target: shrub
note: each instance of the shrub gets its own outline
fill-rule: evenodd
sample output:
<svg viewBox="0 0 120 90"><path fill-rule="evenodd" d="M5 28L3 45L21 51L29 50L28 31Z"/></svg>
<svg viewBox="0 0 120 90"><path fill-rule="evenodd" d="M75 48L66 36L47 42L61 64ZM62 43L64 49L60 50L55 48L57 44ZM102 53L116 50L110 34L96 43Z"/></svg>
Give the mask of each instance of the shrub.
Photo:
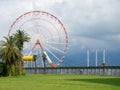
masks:
<svg viewBox="0 0 120 90"><path fill-rule="evenodd" d="M26 71L24 70L22 70L22 75L26 75Z"/></svg>
<svg viewBox="0 0 120 90"><path fill-rule="evenodd" d="M19 75L19 71L17 67L16 66L12 66L12 68L11 72L12 76L16 76Z"/></svg>
<svg viewBox="0 0 120 90"><path fill-rule="evenodd" d="M0 76L3 76L3 63L0 63Z"/></svg>
<svg viewBox="0 0 120 90"><path fill-rule="evenodd" d="M2 62L0 62L0 76L7 76L8 74L8 70L9 70L6 64Z"/></svg>
<svg viewBox="0 0 120 90"><path fill-rule="evenodd" d="M102 63L102 67L106 67L106 63Z"/></svg>

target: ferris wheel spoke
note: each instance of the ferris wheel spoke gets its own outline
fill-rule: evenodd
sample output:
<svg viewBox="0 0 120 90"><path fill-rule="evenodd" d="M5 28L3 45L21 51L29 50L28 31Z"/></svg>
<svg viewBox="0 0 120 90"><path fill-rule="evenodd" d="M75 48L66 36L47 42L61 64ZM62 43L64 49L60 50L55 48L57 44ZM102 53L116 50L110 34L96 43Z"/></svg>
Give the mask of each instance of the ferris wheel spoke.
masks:
<svg viewBox="0 0 120 90"><path fill-rule="evenodd" d="M42 54L41 51L38 51L40 55L41 65L43 67L44 67L42 57L41 58ZM38 48L38 50L39 50L39 49Z"/></svg>
<svg viewBox="0 0 120 90"><path fill-rule="evenodd" d="M59 36L52 36L54 37L50 37L46 40L48 41L53 40L53 39L59 41Z"/></svg>
<svg viewBox="0 0 120 90"><path fill-rule="evenodd" d="M53 49L62 53L63 53L65 52L57 48L50 45L46 45L49 47Z"/></svg>
<svg viewBox="0 0 120 90"><path fill-rule="evenodd" d="M46 43L53 44L65 45L66 45L66 43L58 42L54 42L46 41Z"/></svg>
<svg viewBox="0 0 120 90"><path fill-rule="evenodd" d="M45 47L48 52L52 55L58 60L60 59L51 51L46 47Z"/></svg>

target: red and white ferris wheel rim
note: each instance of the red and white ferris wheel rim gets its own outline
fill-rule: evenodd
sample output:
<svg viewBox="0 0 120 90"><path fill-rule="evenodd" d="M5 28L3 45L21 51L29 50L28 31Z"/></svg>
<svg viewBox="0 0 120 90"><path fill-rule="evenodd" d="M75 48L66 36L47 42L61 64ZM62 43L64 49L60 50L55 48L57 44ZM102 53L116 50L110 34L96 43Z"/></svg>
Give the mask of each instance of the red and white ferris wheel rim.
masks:
<svg viewBox="0 0 120 90"><path fill-rule="evenodd" d="M16 26L16 23L20 22L18 21L25 18L24 17L30 14L35 13L39 13L45 15L43 14L50 16L52 19L56 20L57 23L60 24L64 31L65 37L65 43L66 43L65 47L64 52L59 59L55 64L57 64L62 61L62 60L65 56L66 53L68 49L68 35L65 27L59 19L55 16L47 12L43 11L31 11L26 13L25 13L21 15L14 21L10 27L8 32L8 36L10 36L11 32L14 28L15 24ZM22 25L21 24L17 30L19 30L20 29ZM41 18L37 18L35 19L39 19ZM50 21L47 22L52 23ZM23 25L25 23L24 21ZM58 30L57 32L59 32Z"/></svg>

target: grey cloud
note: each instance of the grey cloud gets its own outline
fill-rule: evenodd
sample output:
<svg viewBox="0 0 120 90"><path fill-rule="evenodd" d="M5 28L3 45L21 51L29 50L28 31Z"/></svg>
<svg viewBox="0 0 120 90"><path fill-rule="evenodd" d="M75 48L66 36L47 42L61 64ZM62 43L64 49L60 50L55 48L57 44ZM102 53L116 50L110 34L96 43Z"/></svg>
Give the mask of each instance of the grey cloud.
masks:
<svg viewBox="0 0 120 90"><path fill-rule="evenodd" d="M3 0L5 1L0 1L0 7L1 13L0 11L0 16L3 16L2 21L0 21L0 31L3 30L7 30L7 29L14 20L20 15L28 11L35 10L44 10L49 12L53 14L59 18L62 21L66 28L69 34L70 38L75 39L69 42L74 44L81 43L78 45L80 45L85 48L86 47L90 47L88 48L95 47L95 44L93 45L92 43L97 43L96 46L96 48L119 47L119 35L117 34L120 34L120 19L119 21L120 15L120 10L119 12L120 6L120 0L62 0L59 2L56 0L49 1L47 0L23 0L17 1L19 0L9 0L11 1ZM114 42L114 44L110 44L113 42Z"/></svg>
<svg viewBox="0 0 120 90"><path fill-rule="evenodd" d="M77 43L78 45L78 41L81 45L84 45L90 48L95 47L96 44L96 48L115 48L119 47L120 43L119 41L120 41L118 37L116 37L116 40L112 39L114 37L110 37L113 35L115 36L120 32L119 28L120 28L119 24L120 22L119 17L120 19L120 14L119 10L120 6L119 7L120 2L119 2L116 0L80 0L76 0L71 4L68 3L70 2L66 2L59 5L55 4L56 10L56 12L59 12L60 10L60 15L57 16L63 16L62 18L66 19L64 20L63 20L66 24L67 22L68 31L70 32L71 38L73 38L77 39L70 42L74 44ZM81 39L81 40L86 42L79 42L81 41L77 38L82 38L80 37L85 37ZM109 36L109 40L104 37ZM62 6L62 4L64 5L64 7L60 7ZM99 42L98 44L95 42ZM94 44L94 45L92 44L93 42ZM92 42L89 42L90 41Z"/></svg>

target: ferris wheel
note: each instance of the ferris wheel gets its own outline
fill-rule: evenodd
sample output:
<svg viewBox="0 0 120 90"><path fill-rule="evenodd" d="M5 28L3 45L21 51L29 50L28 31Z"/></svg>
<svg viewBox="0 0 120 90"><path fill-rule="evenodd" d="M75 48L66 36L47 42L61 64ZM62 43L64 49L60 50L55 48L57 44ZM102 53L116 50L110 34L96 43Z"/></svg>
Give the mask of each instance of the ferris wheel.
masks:
<svg viewBox="0 0 120 90"><path fill-rule="evenodd" d="M51 67L55 67L56 66L61 62L62 62L68 49L68 35L66 30L64 26L60 20L55 16L47 12L41 11L32 11L25 13L18 17L12 24L9 30L8 34L9 36L15 33L16 33L17 30L23 30L29 35L31 39L30 42L25 43L24 46L23 51L23 55L37 55L38 59L42 61L41 55L44 53L46 56L48 63ZM38 63L40 62L39 60Z"/></svg>

